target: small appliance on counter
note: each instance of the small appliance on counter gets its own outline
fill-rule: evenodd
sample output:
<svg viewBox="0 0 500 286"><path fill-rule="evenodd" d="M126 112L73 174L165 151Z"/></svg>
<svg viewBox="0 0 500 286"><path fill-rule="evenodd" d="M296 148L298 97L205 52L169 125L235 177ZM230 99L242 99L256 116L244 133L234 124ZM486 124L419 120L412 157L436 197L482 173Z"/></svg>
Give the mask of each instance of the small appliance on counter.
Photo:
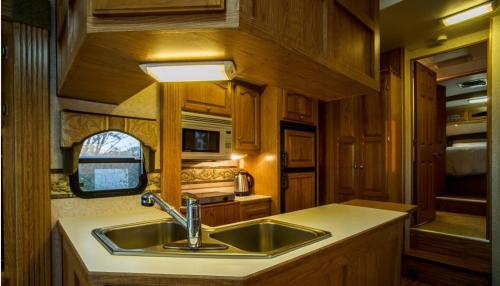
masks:
<svg viewBox="0 0 500 286"><path fill-rule="evenodd" d="M207 192L193 193L193 195L197 198L200 205L212 204L225 202L229 202L234 201L235 197L235 195L231 193L223 192L219 192L213 191L215 192ZM185 206L186 204L185 199L182 199L182 205Z"/></svg>
<svg viewBox="0 0 500 286"><path fill-rule="evenodd" d="M252 189L254 185L254 180L253 176L248 173L248 172L244 170L240 170L236 176L235 175L234 186L234 191L235 195L239 196L243 196L250 195L252 191Z"/></svg>

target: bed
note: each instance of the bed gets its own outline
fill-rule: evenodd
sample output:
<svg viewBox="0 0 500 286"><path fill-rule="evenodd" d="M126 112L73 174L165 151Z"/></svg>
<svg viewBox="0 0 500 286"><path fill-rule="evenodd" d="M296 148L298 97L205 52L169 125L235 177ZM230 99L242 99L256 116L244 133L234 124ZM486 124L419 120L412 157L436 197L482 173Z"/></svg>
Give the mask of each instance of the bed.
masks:
<svg viewBox="0 0 500 286"><path fill-rule="evenodd" d="M487 147L486 142L471 142L467 143L454 143L453 145L446 148L446 170L447 176L459 177L481 175L486 174L487 160Z"/></svg>

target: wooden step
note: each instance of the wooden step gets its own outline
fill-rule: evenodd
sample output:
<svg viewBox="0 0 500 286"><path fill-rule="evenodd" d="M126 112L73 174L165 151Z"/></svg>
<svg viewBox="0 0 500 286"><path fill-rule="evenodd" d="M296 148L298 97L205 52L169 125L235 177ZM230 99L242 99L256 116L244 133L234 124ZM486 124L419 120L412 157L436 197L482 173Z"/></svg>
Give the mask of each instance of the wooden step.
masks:
<svg viewBox="0 0 500 286"><path fill-rule="evenodd" d="M414 280L432 285L446 286L459 285L475 285L479 286L491 284L491 276L489 273L477 272L461 266L459 267L449 264L433 261L440 258L433 255L423 255L420 253L411 252L404 255L402 260L403 276L411 280Z"/></svg>
<svg viewBox="0 0 500 286"><path fill-rule="evenodd" d="M437 206L437 210L442 211L460 213L485 216L487 212L487 202L485 198L478 197L462 196L446 195L436 196Z"/></svg>
<svg viewBox="0 0 500 286"><path fill-rule="evenodd" d="M469 238L446 234L412 228L410 231L410 250L415 251L423 251L448 257L448 260L456 261L465 260L469 261L472 264L477 264L480 269L489 268L491 259L491 245L487 240Z"/></svg>

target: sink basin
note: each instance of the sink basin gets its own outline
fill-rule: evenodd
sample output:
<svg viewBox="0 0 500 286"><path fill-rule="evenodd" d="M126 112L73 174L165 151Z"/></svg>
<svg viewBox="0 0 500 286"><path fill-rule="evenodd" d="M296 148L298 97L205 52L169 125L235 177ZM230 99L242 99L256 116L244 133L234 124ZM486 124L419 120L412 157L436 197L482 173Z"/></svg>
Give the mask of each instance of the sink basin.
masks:
<svg viewBox="0 0 500 286"><path fill-rule="evenodd" d="M262 221L246 223L227 228L217 232L210 234L210 237L227 244L247 252L256 253L260 253L268 255L273 255L282 252L286 252L309 243L311 243L330 235L328 232L318 230L271 220L262 220Z"/></svg>
<svg viewBox="0 0 500 286"><path fill-rule="evenodd" d="M93 234L101 239L105 239L113 250L126 250L143 249L178 241L185 239L187 235L186 231L183 227L172 220L159 220L145 223L132 224L94 230Z"/></svg>
<svg viewBox="0 0 500 286"><path fill-rule="evenodd" d="M113 255L167 256L190 256L256 258L270 258L285 253L303 246L331 236L329 232L267 219L246 222L234 225L203 229L202 240L205 245L225 246L217 250L209 248L192 250L185 247L163 247L167 245L187 245L186 240L187 234L184 228L171 219L163 219L154 221L100 228L92 231L93 236Z"/></svg>

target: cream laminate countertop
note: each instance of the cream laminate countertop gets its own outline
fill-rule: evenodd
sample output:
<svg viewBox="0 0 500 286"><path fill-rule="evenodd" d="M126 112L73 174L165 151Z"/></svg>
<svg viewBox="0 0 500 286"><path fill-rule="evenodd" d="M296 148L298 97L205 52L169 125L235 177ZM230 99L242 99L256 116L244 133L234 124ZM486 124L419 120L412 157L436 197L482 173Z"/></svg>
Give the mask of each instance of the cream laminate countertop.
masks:
<svg viewBox="0 0 500 286"><path fill-rule="evenodd" d="M334 244L381 225L405 217L406 213L345 205L337 204L331 204L314 208L268 217L277 220L329 231L333 233L331 237L276 257L268 259L264 259L168 257L115 256L110 254L91 234L92 230L96 228L118 225L169 217L166 213L154 208L144 208L144 212L127 215L121 215L102 217L80 217L64 218L59 221L60 226L72 243L85 266L89 272L149 274L176 276L213 276L243 278L294 259L327 246Z"/></svg>

